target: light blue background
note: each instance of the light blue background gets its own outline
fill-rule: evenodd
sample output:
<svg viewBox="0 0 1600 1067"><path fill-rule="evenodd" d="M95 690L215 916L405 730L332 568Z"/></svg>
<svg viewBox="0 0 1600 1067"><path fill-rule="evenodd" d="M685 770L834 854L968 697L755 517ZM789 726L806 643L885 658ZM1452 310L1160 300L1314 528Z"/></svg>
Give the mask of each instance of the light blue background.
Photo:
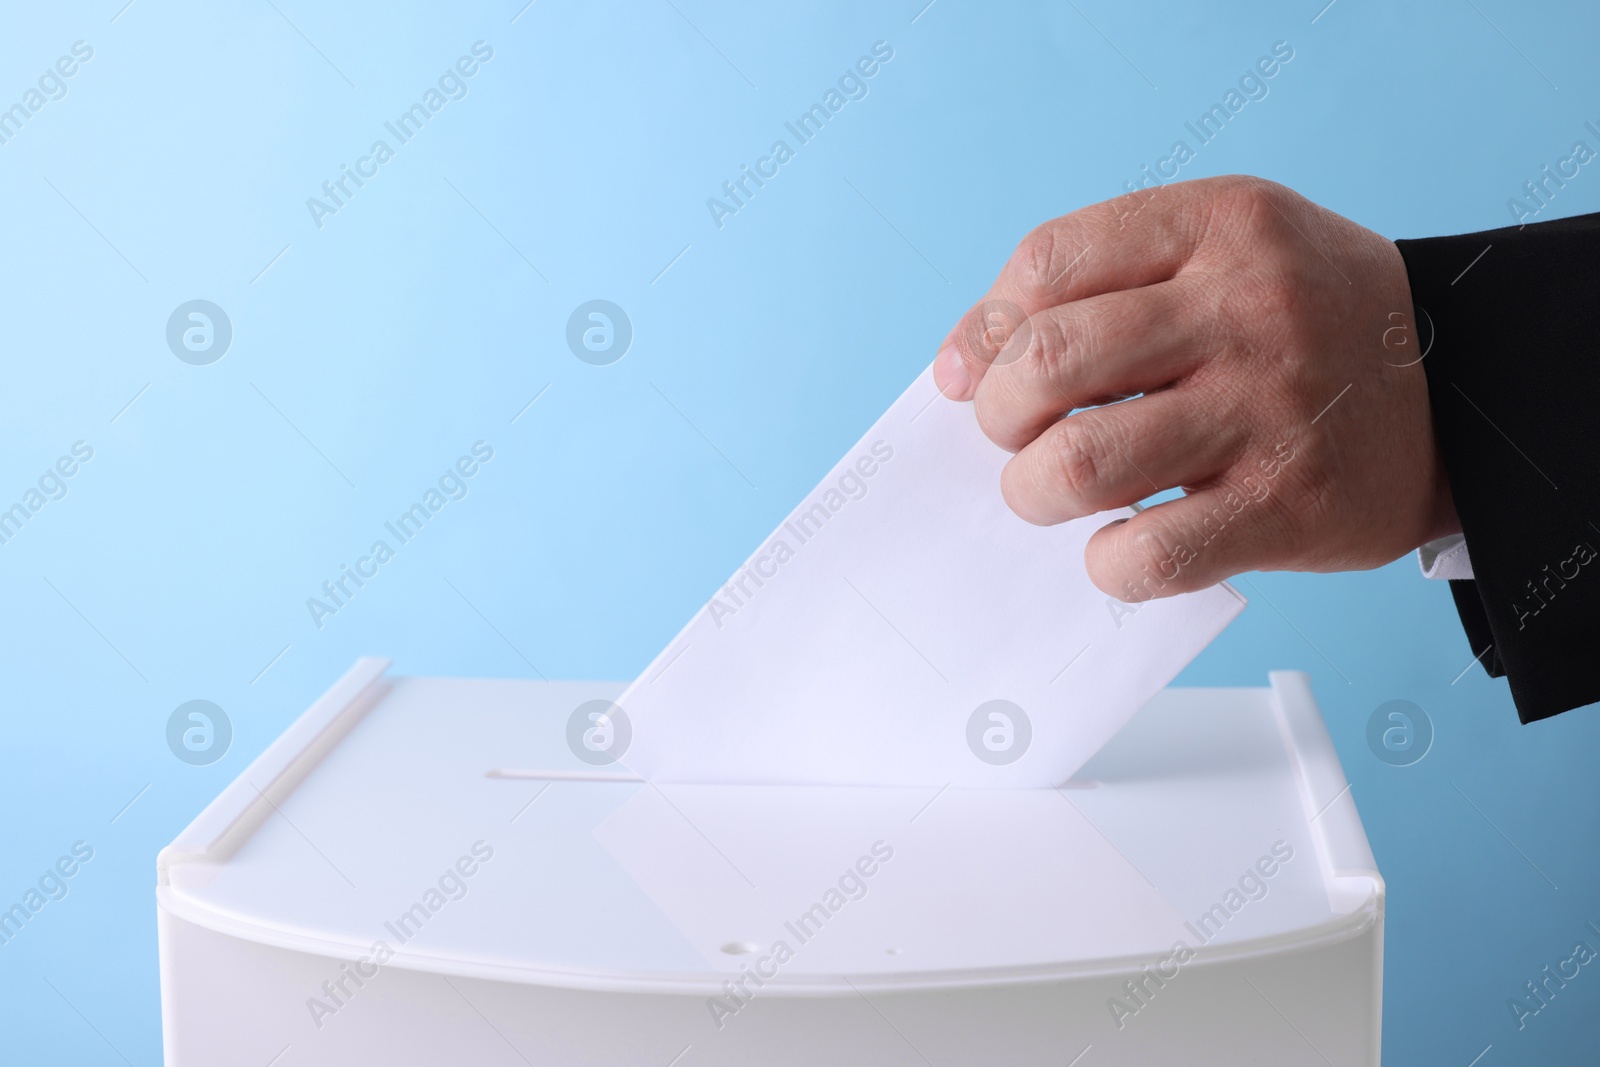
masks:
<svg viewBox="0 0 1600 1067"><path fill-rule="evenodd" d="M1295 2L979 4L971 0L771 7L696 0L469 5L212 4L112 0L9 9L0 43L0 102L10 103L80 38L95 56L0 152L5 241L0 261L0 500L9 505L80 438L95 456L0 553L4 719L0 896L9 903L78 838L97 851L60 900L0 950L7 1061L156 1064L161 1042L153 895L155 853L359 654L392 655L400 673L630 678L933 355L937 343L1033 224L1115 194L1279 39L1296 57L1183 174L1263 174L1392 238L1487 228L1510 221L1505 201L1600 119L1593 6L1445 0L1396 8L1363 0ZM1443 585L1422 581L1409 558L1372 574L1250 576L1251 608L1181 679L1188 684L1260 684L1273 667L1309 670L1389 886L1385 1054L1395 1064L1496 1064L1572 1062L1593 1056L1600 978L1588 970L1519 1033L1506 1002L1600 919L1594 712L1519 727L1505 686L1474 666ZM319 631L304 602L480 438L496 450L472 485ZM479 38L496 51L469 86L319 231L304 204ZM704 204L879 39L896 55L830 125L719 231ZM1438 730L1430 755L1411 768L1385 766L1366 747L1367 715L1394 697L1417 701ZM180 764L163 740L168 713L194 697L223 705L237 732L227 757L207 768ZM609 368L580 363L563 343L570 310L595 297L626 307L636 330L631 352ZM236 331L230 352L211 367L182 364L164 345L168 313L193 297L220 303ZM1549 217L1600 208L1600 173L1584 172L1561 193Z"/></svg>

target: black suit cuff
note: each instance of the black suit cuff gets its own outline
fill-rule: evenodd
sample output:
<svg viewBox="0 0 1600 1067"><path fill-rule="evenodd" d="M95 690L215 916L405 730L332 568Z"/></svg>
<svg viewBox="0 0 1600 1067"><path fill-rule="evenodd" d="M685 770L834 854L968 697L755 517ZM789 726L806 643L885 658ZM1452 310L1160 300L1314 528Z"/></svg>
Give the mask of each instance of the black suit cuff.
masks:
<svg viewBox="0 0 1600 1067"><path fill-rule="evenodd" d="M1600 673L1595 663L1600 631L1600 383L1600 214L1469 235L1400 241L1424 343L1431 325L1431 343L1424 361L1434 425L1475 577L1450 583L1468 640L1492 674L1506 676L1522 722L1530 722L1600 699Z"/></svg>

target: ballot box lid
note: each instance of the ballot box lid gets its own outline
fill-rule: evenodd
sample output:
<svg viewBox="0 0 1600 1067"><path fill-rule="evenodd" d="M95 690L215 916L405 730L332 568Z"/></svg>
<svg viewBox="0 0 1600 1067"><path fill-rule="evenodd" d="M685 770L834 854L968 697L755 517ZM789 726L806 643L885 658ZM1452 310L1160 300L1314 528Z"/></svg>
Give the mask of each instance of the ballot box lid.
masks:
<svg viewBox="0 0 1600 1067"><path fill-rule="evenodd" d="M352 961L382 951L390 966L567 988L699 993L756 968L777 995L1048 980L1131 971L1169 957L1181 942L1200 962L1284 952L1355 936L1382 919L1383 888L1353 800L1304 674L1275 672L1267 688L1169 689L1154 700L1072 780L1054 789L972 790L639 783L616 765L596 765L569 740L582 707L620 695L622 683L391 677L383 659L362 659L263 753L158 856L158 903L178 918L249 941Z"/></svg>

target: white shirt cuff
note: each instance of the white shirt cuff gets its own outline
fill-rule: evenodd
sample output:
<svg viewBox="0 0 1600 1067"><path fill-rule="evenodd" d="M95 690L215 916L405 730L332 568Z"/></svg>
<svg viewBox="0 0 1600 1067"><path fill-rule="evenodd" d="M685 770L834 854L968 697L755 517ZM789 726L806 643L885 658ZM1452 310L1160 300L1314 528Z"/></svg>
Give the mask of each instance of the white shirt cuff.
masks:
<svg viewBox="0 0 1600 1067"><path fill-rule="evenodd" d="M1449 536L1426 543L1417 550L1418 561L1424 577L1428 578L1461 580L1474 578L1463 534L1454 534Z"/></svg>

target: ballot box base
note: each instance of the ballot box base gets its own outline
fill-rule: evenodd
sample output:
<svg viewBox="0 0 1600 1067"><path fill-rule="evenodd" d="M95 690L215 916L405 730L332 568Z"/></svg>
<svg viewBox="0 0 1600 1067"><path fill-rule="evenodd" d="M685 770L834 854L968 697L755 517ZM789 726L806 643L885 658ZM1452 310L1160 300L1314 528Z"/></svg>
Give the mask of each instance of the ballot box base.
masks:
<svg viewBox="0 0 1600 1067"><path fill-rule="evenodd" d="M912 844L900 847L901 885L881 877L866 900L885 902L760 986L727 987L748 964L706 946L745 935L734 899L683 902L633 869L600 827L644 787L635 783L495 780L489 772L516 764L577 766L563 741L569 712L585 699L613 699L621 684L388 678L385 660L363 660L289 728L160 855L157 896L165 1061L171 1067L355 1064L771 1065L905 1065L1378 1064L1380 1044L1384 891L1343 773L1303 674L1274 672L1269 688L1166 691L1055 797L1116 852L1059 875L1056 855L1022 855L1013 869L952 872L963 906L935 878L919 890ZM1131 909L1052 916L1036 902L1093 890L1132 872L1188 926L1183 952ZM448 889L423 928L394 924L410 902L443 879ZM712 810L719 786L667 792L690 817ZM952 829L925 839L950 842L954 866L978 849ZM943 797L916 825L933 827ZM726 833L702 818L714 843ZM851 956L865 939L873 955Z"/></svg>

